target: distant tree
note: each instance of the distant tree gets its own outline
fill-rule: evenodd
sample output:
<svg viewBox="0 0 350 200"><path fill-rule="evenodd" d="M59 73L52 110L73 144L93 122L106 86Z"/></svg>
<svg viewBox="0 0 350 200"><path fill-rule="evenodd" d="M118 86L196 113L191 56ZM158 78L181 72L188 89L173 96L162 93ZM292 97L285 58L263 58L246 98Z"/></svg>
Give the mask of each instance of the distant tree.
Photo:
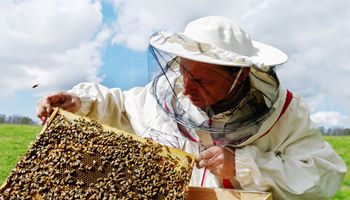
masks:
<svg viewBox="0 0 350 200"><path fill-rule="evenodd" d="M350 135L350 128L346 128L344 134L348 136Z"/></svg>
<svg viewBox="0 0 350 200"><path fill-rule="evenodd" d="M17 115L13 115L6 117L6 115L2 114L0 114L0 125L1 123L18 124L26 124L30 125L37 124L37 122L30 118L25 116Z"/></svg>
<svg viewBox="0 0 350 200"><path fill-rule="evenodd" d="M2 114L0 114L0 124L3 123L7 122L6 121L6 115Z"/></svg>
<svg viewBox="0 0 350 200"><path fill-rule="evenodd" d="M323 135L327 135L327 134L324 127L322 126L320 127L319 128L319 129Z"/></svg>
<svg viewBox="0 0 350 200"><path fill-rule="evenodd" d="M12 116L8 116L6 122L7 123L11 123L9 124L13 123L13 117Z"/></svg>

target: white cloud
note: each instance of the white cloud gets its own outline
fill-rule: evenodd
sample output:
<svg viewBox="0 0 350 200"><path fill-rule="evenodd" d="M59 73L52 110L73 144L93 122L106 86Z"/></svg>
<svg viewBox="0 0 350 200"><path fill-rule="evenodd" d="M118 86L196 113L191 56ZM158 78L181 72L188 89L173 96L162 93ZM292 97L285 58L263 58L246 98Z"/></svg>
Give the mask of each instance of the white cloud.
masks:
<svg viewBox="0 0 350 200"><path fill-rule="evenodd" d="M83 81L98 81L102 78L97 75L98 70L101 65L101 50L110 34L107 28L103 28L103 20L101 12L101 6L99 1L79 0L72 1L68 0L29 0L25 1L0 1L0 72L1 76L0 83L0 98L6 98L21 90L31 89L31 86L37 83L40 85L35 91L49 91L61 89L66 89L75 83Z"/></svg>
<svg viewBox="0 0 350 200"><path fill-rule="evenodd" d="M143 50L147 45L149 35L158 30L178 31L182 31L188 21L207 15L221 15L233 18L240 19L241 16L247 8L252 8L254 0L248 1L220 0L222 1L202 0L151 0L146 1L130 0L125 1L117 0L111 0L114 4L118 17L117 21L114 25L115 33L113 40L116 43L121 43L135 50Z"/></svg>
<svg viewBox="0 0 350 200"><path fill-rule="evenodd" d="M342 113L334 112L330 111L330 112L325 111L321 111L311 115L311 119L313 120L315 124L319 126L330 127L334 126L339 127L344 127L349 127L350 123L350 119L349 116L341 114Z"/></svg>
<svg viewBox="0 0 350 200"><path fill-rule="evenodd" d="M322 0L324 1L311 0L307 1L299 0L294 1L268 0L259 1L255 0L248 1L228 0L217 1L205 0L176 0L154 0L144 1L130 0L126 1L116 0L111 0L119 14L114 27L114 42L123 44L132 49L144 50L147 44L148 36L153 32L161 29L171 31L182 31L188 21L206 15L219 15L228 17L239 24L249 33L253 39L273 45L285 51L289 56L289 62L278 70L282 84L296 93L302 94L308 102L313 113L323 109L330 110L344 110L345 115L350 116L350 90L346 89L349 82L350 69L347 63L350 44L350 28L348 24L350 17L348 10L350 6L350 1L342 0L336 1Z"/></svg>
<svg viewBox="0 0 350 200"><path fill-rule="evenodd" d="M350 113L350 107L348 103L350 99L350 90L348 90L346 85L350 83L348 77L350 74L350 69L347 65L347 54L350 43L350 27L346 24L350 19L350 14L347 10L350 6L350 2L345 0L339 1L291 1L269 0L265 1L265 5L258 8L245 17L244 22L248 25L247 29L254 34L253 36L259 40L272 44L286 51L289 56L289 62L282 66L279 72L282 83L294 91L303 94L308 101L312 111L322 110L324 106L327 106L327 110L332 109L338 110L341 109L349 115Z"/></svg>

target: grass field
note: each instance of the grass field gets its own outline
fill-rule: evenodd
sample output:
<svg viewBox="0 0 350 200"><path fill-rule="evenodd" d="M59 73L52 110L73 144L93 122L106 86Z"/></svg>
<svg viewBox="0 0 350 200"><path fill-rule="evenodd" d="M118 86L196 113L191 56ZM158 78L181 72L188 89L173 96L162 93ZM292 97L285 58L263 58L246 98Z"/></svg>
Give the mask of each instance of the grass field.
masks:
<svg viewBox="0 0 350 200"><path fill-rule="evenodd" d="M28 149L30 144L34 141L36 136L40 131L43 128L39 126L13 125L8 125L0 124L0 185L1 185L15 165L18 160ZM325 140L329 142L338 153L344 160L349 169L350 165L350 136L324 136ZM341 188L337 193L333 200L339 200L350 199L350 173L347 174Z"/></svg>
<svg viewBox="0 0 350 200"><path fill-rule="evenodd" d="M40 126L15 125L8 125L0 124L0 183L2 183L8 175L11 170L15 165L21 156L28 150L30 143L34 141L37 134L40 132L41 128Z"/></svg>
<svg viewBox="0 0 350 200"><path fill-rule="evenodd" d="M333 200L339 200L350 199L350 172L349 174L350 166L350 136L324 136L324 139L329 142L338 154L342 157L346 164L348 169L348 173L347 173L340 189L337 193Z"/></svg>

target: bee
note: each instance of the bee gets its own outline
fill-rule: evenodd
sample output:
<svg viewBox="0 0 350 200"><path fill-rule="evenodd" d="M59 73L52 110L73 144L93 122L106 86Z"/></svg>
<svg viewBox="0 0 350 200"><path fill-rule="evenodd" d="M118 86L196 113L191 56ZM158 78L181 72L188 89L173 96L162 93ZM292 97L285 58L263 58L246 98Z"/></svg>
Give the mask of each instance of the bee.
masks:
<svg viewBox="0 0 350 200"><path fill-rule="evenodd" d="M33 88L37 88L39 85L40 84L35 84L31 87Z"/></svg>

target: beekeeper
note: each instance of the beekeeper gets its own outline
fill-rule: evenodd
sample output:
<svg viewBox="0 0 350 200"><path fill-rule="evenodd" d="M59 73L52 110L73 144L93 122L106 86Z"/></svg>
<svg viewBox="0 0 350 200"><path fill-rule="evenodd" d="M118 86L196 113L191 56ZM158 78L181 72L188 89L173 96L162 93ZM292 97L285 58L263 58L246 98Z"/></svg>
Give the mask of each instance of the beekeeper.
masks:
<svg viewBox="0 0 350 200"><path fill-rule="evenodd" d="M84 116L88 116L115 127L133 132L143 137L148 137L163 144L178 148L196 155L197 167L193 172L190 185L208 187L232 187L237 189L261 191L271 191L275 199L325 199L331 197L339 188L346 171L345 164L328 143L324 141L320 132L311 122L307 105L301 97L282 87L275 72L275 67L288 61L286 54L276 48L253 40L239 27L223 17L212 16L198 19L189 23L183 33L157 32L151 36L148 51L151 82L144 87L137 87L124 92L117 88L109 89L96 83L81 83L68 92L60 92L45 97L37 105L37 115L44 123L52 112L52 108L57 106Z"/></svg>

